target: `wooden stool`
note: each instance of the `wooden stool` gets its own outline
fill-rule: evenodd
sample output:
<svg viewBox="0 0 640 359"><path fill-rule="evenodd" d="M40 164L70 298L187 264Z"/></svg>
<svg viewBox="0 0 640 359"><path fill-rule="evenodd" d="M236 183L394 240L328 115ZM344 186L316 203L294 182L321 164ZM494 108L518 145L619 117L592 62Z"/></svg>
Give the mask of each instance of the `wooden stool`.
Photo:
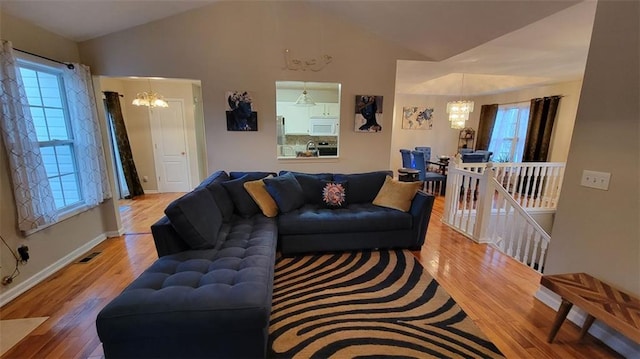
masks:
<svg viewBox="0 0 640 359"><path fill-rule="evenodd" d="M613 287L585 273L570 273L555 275L544 275L541 279L541 285L562 296L562 303L559 309L548 337L548 343L552 342L571 308L575 304L588 313L580 334L582 340L596 318L600 320L629 338L640 343L640 299Z"/></svg>

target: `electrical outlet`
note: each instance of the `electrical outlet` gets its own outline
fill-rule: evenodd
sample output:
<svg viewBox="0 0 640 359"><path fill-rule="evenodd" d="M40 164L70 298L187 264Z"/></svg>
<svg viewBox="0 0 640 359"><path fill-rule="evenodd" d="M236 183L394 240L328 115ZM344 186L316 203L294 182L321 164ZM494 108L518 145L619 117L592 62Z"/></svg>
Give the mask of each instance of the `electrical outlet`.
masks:
<svg viewBox="0 0 640 359"><path fill-rule="evenodd" d="M583 172L580 184L583 186L603 190L608 190L611 174L606 172L602 172L587 170L583 170Z"/></svg>
<svg viewBox="0 0 640 359"><path fill-rule="evenodd" d="M143 176L143 182L148 182L149 179L148 176Z"/></svg>
<svg viewBox="0 0 640 359"><path fill-rule="evenodd" d="M29 254L29 250L28 246L24 245L21 245L18 249L18 253L20 257L22 264L27 263L30 257Z"/></svg>

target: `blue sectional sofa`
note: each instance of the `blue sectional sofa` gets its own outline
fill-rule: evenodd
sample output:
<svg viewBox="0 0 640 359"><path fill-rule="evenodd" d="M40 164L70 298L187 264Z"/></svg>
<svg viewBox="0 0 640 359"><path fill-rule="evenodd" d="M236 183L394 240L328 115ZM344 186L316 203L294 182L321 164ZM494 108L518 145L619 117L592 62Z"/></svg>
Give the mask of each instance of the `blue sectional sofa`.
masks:
<svg viewBox="0 0 640 359"><path fill-rule="evenodd" d="M187 358L263 358L266 354L275 258L278 245L284 255L306 252L391 248L419 249L424 242L434 197L418 191L402 211L372 204L386 193L389 171L382 171L359 174L310 174L283 172L278 176L268 172L230 172L218 171L211 175L196 188L168 206L163 217L151 227L159 259L98 314L96 325L106 358L139 358L162 357ZM245 190L245 182L262 181L280 209L276 216L265 216L262 203ZM322 184L340 184L347 188L346 199L339 208L328 208L322 204Z"/></svg>

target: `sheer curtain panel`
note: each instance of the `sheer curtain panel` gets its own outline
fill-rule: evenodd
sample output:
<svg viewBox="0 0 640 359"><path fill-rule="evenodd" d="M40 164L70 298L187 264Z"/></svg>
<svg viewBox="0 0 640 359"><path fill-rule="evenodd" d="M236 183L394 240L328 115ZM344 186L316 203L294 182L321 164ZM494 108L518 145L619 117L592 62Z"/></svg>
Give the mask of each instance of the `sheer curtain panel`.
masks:
<svg viewBox="0 0 640 359"><path fill-rule="evenodd" d="M0 126L8 158L15 201L17 209L18 227L21 231L28 231L57 221L57 214L56 207L41 155L35 128L29 110L25 111L28 107L27 99L11 43L0 39L0 100L2 104L0 112Z"/></svg>
<svg viewBox="0 0 640 359"><path fill-rule="evenodd" d="M90 72L88 66L73 63L74 69L64 71L64 79L70 119L77 153L76 159L81 175L80 184L85 204L90 207L94 207L106 199L111 197L111 190L106 169L105 155L103 150L101 130L98 120L95 97Z"/></svg>

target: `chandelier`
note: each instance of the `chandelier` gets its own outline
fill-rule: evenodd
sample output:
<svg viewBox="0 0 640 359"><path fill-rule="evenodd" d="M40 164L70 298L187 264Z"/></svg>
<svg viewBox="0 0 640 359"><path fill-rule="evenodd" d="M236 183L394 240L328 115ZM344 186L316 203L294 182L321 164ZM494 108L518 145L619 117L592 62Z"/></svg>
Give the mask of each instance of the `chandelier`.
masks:
<svg viewBox="0 0 640 359"><path fill-rule="evenodd" d="M469 113L473 112L474 106L474 102L467 100L460 100L458 101L448 102L446 111L449 115L449 120L451 123L451 128L456 129L461 129L465 128L466 122L469 117Z"/></svg>
<svg viewBox="0 0 640 359"><path fill-rule="evenodd" d="M446 111L449 115L449 120L451 123L451 128L456 129L462 129L466 127L466 122L469 117L469 113L473 112L474 106L474 102L469 100L460 100L456 101L452 101L447 103ZM464 95L464 74L462 74L461 90L461 94Z"/></svg>
<svg viewBox="0 0 640 359"><path fill-rule="evenodd" d="M164 100L163 96L155 92L151 91L151 84L149 79L149 84L150 92L145 92L137 93L136 98L132 102L133 105L137 106L158 107L167 108L169 106L166 100Z"/></svg>
<svg viewBox="0 0 640 359"><path fill-rule="evenodd" d="M304 89L302 93L298 98L295 103L296 106L305 106L309 107L311 106L315 106L316 104L309 94L307 92L306 87L306 83L304 83Z"/></svg>

